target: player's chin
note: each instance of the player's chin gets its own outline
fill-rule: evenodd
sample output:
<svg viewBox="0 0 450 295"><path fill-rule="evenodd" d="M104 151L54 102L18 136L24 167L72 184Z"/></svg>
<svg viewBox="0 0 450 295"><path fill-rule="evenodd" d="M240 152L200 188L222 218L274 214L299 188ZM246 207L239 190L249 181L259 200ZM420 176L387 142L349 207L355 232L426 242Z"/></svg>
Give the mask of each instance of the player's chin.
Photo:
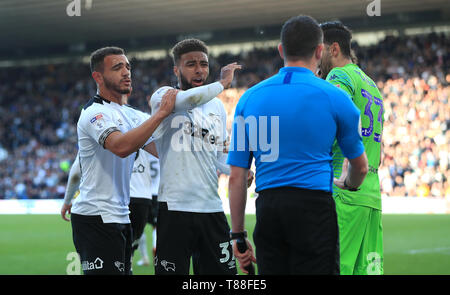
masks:
<svg viewBox="0 0 450 295"><path fill-rule="evenodd" d="M192 80L190 84L194 87L196 87L203 86L205 82L204 80Z"/></svg>
<svg viewBox="0 0 450 295"><path fill-rule="evenodd" d="M127 94L131 93L131 86L127 87L122 87L119 89L119 93L122 94Z"/></svg>

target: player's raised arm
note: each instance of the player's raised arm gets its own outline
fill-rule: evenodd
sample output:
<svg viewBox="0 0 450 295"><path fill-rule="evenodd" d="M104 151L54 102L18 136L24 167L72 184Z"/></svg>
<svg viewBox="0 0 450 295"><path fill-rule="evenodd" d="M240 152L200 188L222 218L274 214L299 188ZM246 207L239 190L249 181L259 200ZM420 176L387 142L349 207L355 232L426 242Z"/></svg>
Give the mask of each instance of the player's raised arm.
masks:
<svg viewBox="0 0 450 295"><path fill-rule="evenodd" d="M206 85L192 88L184 91L182 90L177 93L177 95L174 110L176 112L192 109L200 105L207 103L221 93L225 89L230 87L234 77L235 70L243 68L235 62L223 67L221 70L221 77L219 81ZM173 88L167 86L159 89L152 95L150 102L153 114L159 107L161 98L168 90Z"/></svg>

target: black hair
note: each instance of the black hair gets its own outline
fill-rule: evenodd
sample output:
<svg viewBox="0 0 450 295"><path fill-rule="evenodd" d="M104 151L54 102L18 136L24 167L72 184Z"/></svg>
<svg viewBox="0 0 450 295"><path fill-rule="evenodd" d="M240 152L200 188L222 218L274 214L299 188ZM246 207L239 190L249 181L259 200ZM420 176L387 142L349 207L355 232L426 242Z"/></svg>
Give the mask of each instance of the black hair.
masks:
<svg viewBox="0 0 450 295"><path fill-rule="evenodd" d="M330 22L326 22L321 24L320 26L323 32L324 38L324 43L330 45L335 42L339 44L341 51L345 56L351 58L353 55L351 51L351 44L352 34L351 30L347 27L340 21L334 21Z"/></svg>
<svg viewBox="0 0 450 295"><path fill-rule="evenodd" d="M97 71L102 72L103 70L103 65L104 59L106 56L113 55L124 55L125 51L121 48L117 47L106 47L95 50L91 55L90 60L90 64L91 72Z"/></svg>
<svg viewBox="0 0 450 295"><path fill-rule="evenodd" d="M311 58L315 50L320 43L322 43L323 35L322 31L316 20L309 16L300 15L291 18L287 21L284 24L281 31L281 42L285 59L295 61L302 59L305 60Z"/></svg>
<svg viewBox="0 0 450 295"><path fill-rule="evenodd" d="M193 39L186 39L179 42L171 49L172 53L173 61L175 65L178 64L178 63L180 59L183 54L195 51L199 51L203 52L208 55L208 49L205 43L199 39L195 39L191 38Z"/></svg>

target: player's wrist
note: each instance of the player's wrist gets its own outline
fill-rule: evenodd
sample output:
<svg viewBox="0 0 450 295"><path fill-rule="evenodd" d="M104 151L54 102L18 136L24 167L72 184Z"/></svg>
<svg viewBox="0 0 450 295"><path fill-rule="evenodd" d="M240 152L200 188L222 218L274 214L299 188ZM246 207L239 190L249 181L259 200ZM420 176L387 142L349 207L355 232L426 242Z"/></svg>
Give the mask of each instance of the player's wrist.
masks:
<svg viewBox="0 0 450 295"><path fill-rule="evenodd" d="M247 232L245 229L244 231L236 232L234 232L230 231L230 239L233 240L242 239L242 240L247 238Z"/></svg>
<svg viewBox="0 0 450 295"><path fill-rule="evenodd" d="M347 176L344 180L344 189L351 191L357 191L360 189L358 188L352 187L347 184Z"/></svg>

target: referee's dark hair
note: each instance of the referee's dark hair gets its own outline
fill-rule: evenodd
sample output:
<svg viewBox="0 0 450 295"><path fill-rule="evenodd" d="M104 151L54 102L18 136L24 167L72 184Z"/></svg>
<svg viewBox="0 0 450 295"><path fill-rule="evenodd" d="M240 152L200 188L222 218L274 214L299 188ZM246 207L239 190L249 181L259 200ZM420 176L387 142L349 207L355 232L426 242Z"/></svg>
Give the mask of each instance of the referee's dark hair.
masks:
<svg viewBox="0 0 450 295"><path fill-rule="evenodd" d="M202 41L198 39L190 38L192 39L186 39L179 42L172 48L172 55L174 64L177 65L183 54L195 51L199 51L204 52L207 56L208 54L208 49L205 43Z"/></svg>
<svg viewBox="0 0 450 295"><path fill-rule="evenodd" d="M105 57L111 55L123 55L126 53L125 52L122 48L110 46L111 47L106 47L98 49L93 52L90 57L90 64L91 72L97 71L99 72L103 72L104 60Z"/></svg>
<svg viewBox="0 0 450 295"><path fill-rule="evenodd" d="M340 49L343 55L350 58L352 57L351 46L352 33L350 29L343 24L342 22L338 21L330 21L332 22L327 22L320 24L320 26L323 32L324 38L324 44L330 45L335 42L339 44Z"/></svg>
<svg viewBox="0 0 450 295"><path fill-rule="evenodd" d="M322 43L323 35L319 25L316 20L309 16L304 15L300 15L291 18L287 21L284 24L281 31L281 42L285 59L290 61L307 60L312 57L318 45Z"/></svg>

